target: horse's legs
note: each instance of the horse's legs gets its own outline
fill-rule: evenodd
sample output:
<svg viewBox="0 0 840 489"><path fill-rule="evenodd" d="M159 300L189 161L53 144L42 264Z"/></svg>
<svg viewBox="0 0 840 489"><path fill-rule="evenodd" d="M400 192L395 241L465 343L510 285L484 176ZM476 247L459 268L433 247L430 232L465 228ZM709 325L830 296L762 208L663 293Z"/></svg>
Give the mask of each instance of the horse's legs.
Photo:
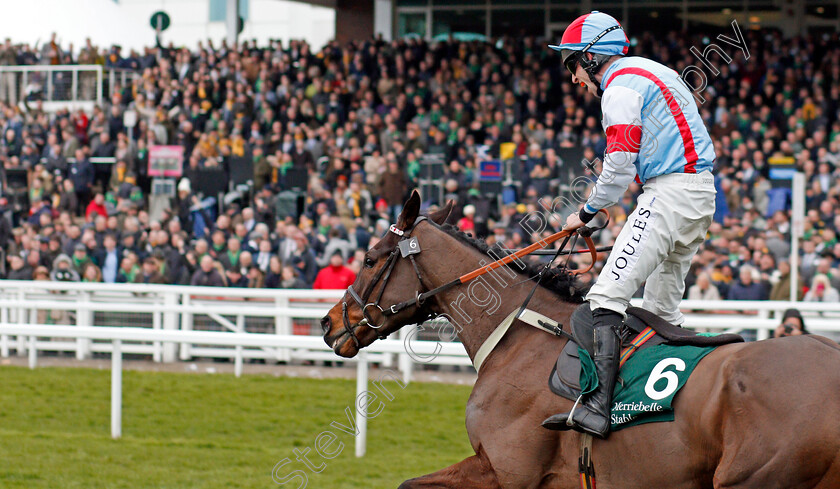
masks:
<svg viewBox="0 0 840 489"><path fill-rule="evenodd" d="M468 458L456 464L431 474L406 481L400 485L398 489L501 489L494 472L487 461L476 455Z"/></svg>

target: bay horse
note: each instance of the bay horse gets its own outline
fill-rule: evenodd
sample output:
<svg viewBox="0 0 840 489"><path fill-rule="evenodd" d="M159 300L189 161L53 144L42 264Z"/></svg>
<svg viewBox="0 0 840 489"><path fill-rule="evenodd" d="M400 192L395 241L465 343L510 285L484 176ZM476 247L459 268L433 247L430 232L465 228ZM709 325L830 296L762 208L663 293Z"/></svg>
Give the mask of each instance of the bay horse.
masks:
<svg viewBox="0 0 840 489"><path fill-rule="evenodd" d="M840 489L840 422L833 417L840 416L840 345L818 336L800 336L756 342L725 345L703 358L674 400L674 422L649 423L612 433L607 440L594 439L592 451L599 489ZM471 358L503 318L518 308L533 288L533 269L521 270L514 264L499 271L508 284L503 289L489 277L482 287L495 286L503 295L503 301L490 303L487 293L470 284L442 291L420 304L411 299L495 260L486 255L486 246L445 223L452 204L419 220L420 198L415 190L391 231L366 254L363 268L344 298L321 320L325 341L342 357L352 357L375 340L433 315L444 315L458 321L457 335ZM579 486L578 465L580 433L548 431L539 425L547 416L571 410L572 402L552 394L546 381L566 340L516 322L482 365L466 407L466 428L475 455L437 472L403 482L399 489L574 489ZM561 322L567 331L571 312L584 300L569 273L557 273L549 284L538 288L528 307ZM399 242L410 235L421 251L406 258L397 251ZM391 304L411 304L387 315Z"/></svg>

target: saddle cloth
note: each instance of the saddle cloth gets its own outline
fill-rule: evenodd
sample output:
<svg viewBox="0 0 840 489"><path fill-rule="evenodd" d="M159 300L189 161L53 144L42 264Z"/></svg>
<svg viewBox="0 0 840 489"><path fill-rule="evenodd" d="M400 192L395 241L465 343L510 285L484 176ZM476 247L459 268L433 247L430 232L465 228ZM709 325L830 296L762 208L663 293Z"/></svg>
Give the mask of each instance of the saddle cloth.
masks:
<svg viewBox="0 0 840 489"><path fill-rule="evenodd" d="M649 326L657 333L637 349L621 369L616 386L613 410L613 429L649 422L673 420L673 413L670 409L670 401L685 382L696 364L717 346L744 341L740 335L730 334L711 335L701 334L672 325L646 310L629 306L625 323L631 333L625 341L630 341ZM593 320L589 304L584 302L571 316L571 329L575 342L569 341L559 356L549 378L549 387L556 395L575 401L581 394L581 349L591 357L593 353L594 333ZM585 358L584 362L591 362L591 358ZM667 396L654 399L667 392Z"/></svg>

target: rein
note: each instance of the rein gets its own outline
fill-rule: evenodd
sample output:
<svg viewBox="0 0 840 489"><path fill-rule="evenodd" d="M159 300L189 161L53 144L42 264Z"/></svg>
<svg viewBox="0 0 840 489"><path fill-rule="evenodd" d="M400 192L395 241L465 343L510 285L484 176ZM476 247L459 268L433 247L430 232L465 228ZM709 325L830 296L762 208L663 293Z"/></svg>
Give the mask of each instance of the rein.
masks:
<svg viewBox="0 0 840 489"><path fill-rule="evenodd" d="M418 289L415 298L384 308L379 304L392 272L401 255L410 259L422 289L423 286L422 278L413 253L402 253L400 243L411 239L411 234L419 223L428 219L424 216L418 217L408 229L402 230L391 224L389 231L400 237L399 243L390 254L384 265L376 274L361 296L355 290L352 285L348 287L348 292L351 297L362 310L363 319L354 325L350 325L347 302L342 302L342 317L345 331L358 347L361 343L355 333L356 329L366 325L375 330L381 328L382 324L376 326L368 313L369 308L377 308L385 318L395 315L408 308L417 305L421 307L426 300L454 287L465 284L487 273L544 248L563 238L564 242L554 254L555 258L564 255L570 256L574 251L563 251L570 238L574 235L576 240L578 236L582 237L589 249L579 251L583 253L589 252L592 260L587 268L569 272L574 275L582 274L591 270L597 260L598 249L591 237L593 232L606 227L609 217L605 210L601 210L607 217L604 225L596 228L585 227L577 229L562 230L526 247L511 253L504 257L472 271L436 288L421 293ZM384 282L374 302L368 302L375 286L380 280ZM551 260L540 273L537 284L545 271L554 260ZM533 294L533 290L521 308L524 309ZM431 312L426 317L432 317Z"/></svg>
<svg viewBox="0 0 840 489"><path fill-rule="evenodd" d="M592 232L606 227L606 223L598 228L586 228L562 230L541 240L480 268L476 269L434 289L418 295L415 299L408 300L394 306L384 312L385 315L392 315L419 302L421 303L428 298L457 286L462 285L491 271L508 264L517 259L524 257L561 239L568 238L577 233L583 238L588 247L588 251L591 257L591 264L583 270L574 270L569 273L576 275L582 274L591 270L597 260L598 251L591 237ZM557 252L558 257L565 246L565 242ZM607 217L608 223L608 215L605 210L601 210Z"/></svg>

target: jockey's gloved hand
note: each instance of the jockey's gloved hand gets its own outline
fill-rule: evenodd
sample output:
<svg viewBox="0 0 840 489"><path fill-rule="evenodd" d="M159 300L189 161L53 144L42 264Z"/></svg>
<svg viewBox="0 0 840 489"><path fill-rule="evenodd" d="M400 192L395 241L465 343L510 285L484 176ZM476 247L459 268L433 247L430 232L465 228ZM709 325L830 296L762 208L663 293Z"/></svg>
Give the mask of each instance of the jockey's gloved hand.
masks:
<svg viewBox="0 0 840 489"><path fill-rule="evenodd" d="M581 221L585 224L587 224L597 215L598 211L592 212L594 213L590 213L586 210L586 206L583 206L580 210L578 214L579 217Z"/></svg>

